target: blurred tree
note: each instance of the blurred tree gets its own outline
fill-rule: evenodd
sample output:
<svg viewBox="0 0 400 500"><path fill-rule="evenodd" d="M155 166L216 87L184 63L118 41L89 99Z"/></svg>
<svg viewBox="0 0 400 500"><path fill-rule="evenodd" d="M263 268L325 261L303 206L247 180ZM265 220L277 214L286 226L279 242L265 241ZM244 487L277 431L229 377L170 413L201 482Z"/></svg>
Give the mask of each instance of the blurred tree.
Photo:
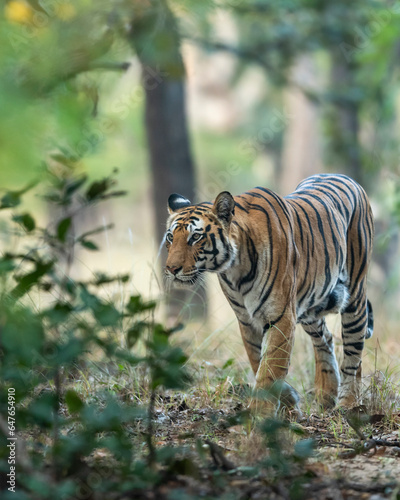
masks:
<svg viewBox="0 0 400 500"><path fill-rule="evenodd" d="M170 194L176 192L195 202L195 170L191 152L186 118L185 99L185 70L180 48L180 36L178 32L176 20L166 0L158 0L151 3L140 3L135 10L130 29L129 39L142 64L142 81L145 93L145 122L152 177L153 204L155 211L156 234L159 245L163 245L161 255L163 263L166 258L166 250L164 245L165 225L167 214L167 200ZM185 304L185 315L206 316L206 297L202 288L194 295L177 289L170 293L169 310L172 317L181 313L183 304Z"/></svg>
<svg viewBox="0 0 400 500"><path fill-rule="evenodd" d="M281 3L270 0L258 0L247 2L233 2L227 0L218 3L218 8L224 8L234 16L238 31L238 43L234 44L214 35L210 29L195 37L190 31L185 34L188 39L193 40L209 50L225 51L235 55L241 60L241 69L247 64L256 64L264 69L270 83L281 91L289 87L301 92L312 106L318 105L320 113L324 118L325 163L332 169L347 173L368 187L374 167L366 154L371 147L370 140L363 141L365 127L370 126L364 113L373 106L382 106L386 102L382 97L384 90L382 86L393 69L392 61L385 67L383 60L392 59L393 50L399 42L399 8L388 1L381 2L374 0L347 2L343 0L336 2L294 0ZM306 82L296 81L294 69L305 56L314 58L315 70L326 84L317 86ZM365 56L383 43L386 51L382 61L377 52L365 65ZM289 120L301 122L304 114L297 113ZM258 126L268 125L268 114ZM285 149L292 149L286 138ZM274 101L275 93L268 92ZM271 103L263 107L271 110ZM283 154L282 141L279 154ZM277 161L277 165L283 165L283 161ZM375 77L379 73L380 81Z"/></svg>
<svg viewBox="0 0 400 500"><path fill-rule="evenodd" d="M315 107L315 116L322 117L322 127L310 126L308 144L316 130L322 139L324 162L330 169L347 172L372 190L383 168L398 174L397 108L400 13L398 5L387 0L340 0L336 2L295 0L280 2L269 0L233 1L157 0L153 2L138 0L86 1L64 2L11 0L2 3L0 21L0 106L3 115L0 124L0 185L21 184L44 171L43 159L56 168L60 161L69 168L82 168L81 159L91 155L111 134L120 135L118 125L126 115L122 112L107 123L98 124L106 116L98 102L103 97L96 87L106 70L125 69L133 47L141 62L145 102L145 119L153 182L157 234L160 241L163 235L166 199L170 192L177 191L193 199L195 176L185 117L184 67L180 49L181 40L190 40L209 50L225 51L235 55L241 63L232 86L240 79L240 71L254 63L264 69L269 82L267 91L248 119L252 127L242 126L256 153L268 151L278 169L282 169L283 152L294 150L289 127L297 120L296 128L301 129L302 112L285 118L275 127L270 118L284 111L284 91L291 86ZM317 88L293 81L293 69L303 57L309 58L325 83ZM236 22L237 33L228 41L215 31L215 18L222 8ZM62 151L55 161L49 153ZM94 75L90 84L87 74Z"/></svg>

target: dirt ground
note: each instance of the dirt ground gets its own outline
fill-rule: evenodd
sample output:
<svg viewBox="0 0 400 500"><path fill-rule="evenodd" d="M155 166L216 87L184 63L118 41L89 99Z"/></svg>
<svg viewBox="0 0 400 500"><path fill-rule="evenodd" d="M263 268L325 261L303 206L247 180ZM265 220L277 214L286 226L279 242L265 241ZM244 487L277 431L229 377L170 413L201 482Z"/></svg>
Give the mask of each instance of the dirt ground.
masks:
<svg viewBox="0 0 400 500"><path fill-rule="evenodd" d="M263 499L329 499L333 500L350 499L400 499L400 414L387 415L381 414L368 415L363 406L347 414L335 412L329 414L310 413L291 425L301 434L294 439L313 440L314 452L312 457L302 460L293 455L293 436L284 432L280 434L281 458L284 463L276 467L269 467L264 460L270 456L264 435L256 429L255 423L236 424L232 416L243 409L235 398L219 400L220 410L214 404L204 404L204 394L199 396L165 396L159 400L155 412L155 444L160 449L168 445L185 446L193 450L194 461L198 465L193 467L183 460L177 469L170 469L163 484L155 489L136 492L137 498L174 500L196 498L232 500ZM199 446L202 450L203 460L198 462Z"/></svg>

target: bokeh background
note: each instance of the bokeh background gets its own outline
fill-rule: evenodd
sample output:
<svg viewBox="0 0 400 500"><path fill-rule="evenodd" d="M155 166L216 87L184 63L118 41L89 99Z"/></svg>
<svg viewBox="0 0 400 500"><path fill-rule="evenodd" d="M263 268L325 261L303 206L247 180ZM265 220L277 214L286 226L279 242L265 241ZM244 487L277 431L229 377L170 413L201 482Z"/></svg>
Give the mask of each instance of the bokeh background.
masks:
<svg viewBox="0 0 400 500"><path fill-rule="evenodd" d="M350 175L364 186L371 198L376 224L374 259L369 278L369 294L375 310L375 336L367 343L364 363L368 374L377 367L397 376L400 351L400 282L399 235L400 213L400 83L400 1L286 0L201 0L99 0L13 0L0 3L0 190L21 190L32 182L41 182L26 195L26 205L33 208L45 225L56 217L40 194L50 172L68 176L87 175L91 180L113 175L127 195L76 216L77 231L84 232L86 227L115 225L95 238L102 251L94 252L83 249L76 254L71 275L85 277L98 270L110 273L131 273L126 292L160 300L159 315L169 322L184 321L185 329L177 336L198 368L207 373L208 366L223 366L232 358L247 379L251 377L233 312L225 302L214 275L208 278L206 290L167 300L162 287L161 269L165 255L162 245L168 195L175 191L197 202L211 200L223 189L238 194L259 184L286 195L306 176L320 172L340 172ZM312 347L305 335L299 330L290 375L295 385L307 388L312 377ZM0 218L0 251L20 245ZM333 317L330 323L340 344L340 320ZM124 292L116 284L115 297Z"/></svg>

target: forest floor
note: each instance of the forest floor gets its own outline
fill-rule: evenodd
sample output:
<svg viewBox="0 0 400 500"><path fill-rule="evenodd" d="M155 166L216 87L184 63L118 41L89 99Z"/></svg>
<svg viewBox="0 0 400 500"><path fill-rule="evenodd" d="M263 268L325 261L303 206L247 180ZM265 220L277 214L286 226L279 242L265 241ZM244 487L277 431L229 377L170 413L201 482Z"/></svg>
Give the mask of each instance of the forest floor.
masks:
<svg viewBox="0 0 400 500"><path fill-rule="evenodd" d="M197 498L226 500L269 499L400 499L400 410L384 413L370 412L363 406L346 413L335 411L323 414L308 408L301 419L293 423L274 421L258 425L250 418L243 418L243 397L237 395L234 387L228 388L226 382L211 389L197 389L189 394L177 393L157 398L154 414L154 440L158 450L180 447L183 451L179 458L173 458L165 471L165 480L155 488L136 491L134 498L179 500Z"/></svg>
<svg viewBox="0 0 400 500"><path fill-rule="evenodd" d="M93 487L92 481L101 473L103 481L117 481L118 473L115 458L108 448L97 448L89 457L75 462L80 465L70 470L71 478L84 487L74 499L97 500L192 500L196 499L215 500L324 500L381 499L400 500L400 394L396 380L374 376L363 398L366 404L347 412L335 410L323 413L312 400L311 394L302 397L302 417L295 419L289 413L274 419L255 418L246 410L251 388L246 384L238 384L229 376L211 377L193 380L186 392L178 391L161 391L157 394L149 392L147 372L135 373L132 385L132 373L124 372L117 373L117 367L107 367L96 373L91 367L85 375L79 370L69 378L70 387L83 394L83 383L91 389L85 394L88 399L98 398L100 387L114 393L124 406L143 408L145 413L141 417L125 423L128 438L133 445L133 471L126 476L129 486L103 491L101 485ZM28 432L21 433L20 439L28 448L51 443L52 436ZM63 417L68 415L67 405L61 403L60 412ZM19 457L20 463L29 463L25 453ZM50 482L54 480L50 467L47 472ZM75 433L73 425L68 432L69 437Z"/></svg>

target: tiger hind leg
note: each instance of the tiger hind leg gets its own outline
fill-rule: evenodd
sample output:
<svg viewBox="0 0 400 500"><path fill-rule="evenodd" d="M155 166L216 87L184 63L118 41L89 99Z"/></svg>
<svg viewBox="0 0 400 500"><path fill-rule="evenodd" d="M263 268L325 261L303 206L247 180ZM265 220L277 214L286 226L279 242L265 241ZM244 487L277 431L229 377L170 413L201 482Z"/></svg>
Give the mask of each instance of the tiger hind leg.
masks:
<svg viewBox="0 0 400 500"><path fill-rule="evenodd" d="M311 338L313 343L315 358L315 393L318 403L325 408L330 408L334 406L337 400L340 377L338 366L334 350L333 339L332 335L328 329L324 317L311 323L302 324L303 329Z"/></svg>
<svg viewBox="0 0 400 500"><path fill-rule="evenodd" d="M373 329L373 317L371 304L367 301L365 292L361 287L361 293L350 303L342 314L343 361L341 368L341 383L339 393L339 406L346 408L350 408L360 403L361 362L361 358L364 345L364 339L371 337Z"/></svg>

